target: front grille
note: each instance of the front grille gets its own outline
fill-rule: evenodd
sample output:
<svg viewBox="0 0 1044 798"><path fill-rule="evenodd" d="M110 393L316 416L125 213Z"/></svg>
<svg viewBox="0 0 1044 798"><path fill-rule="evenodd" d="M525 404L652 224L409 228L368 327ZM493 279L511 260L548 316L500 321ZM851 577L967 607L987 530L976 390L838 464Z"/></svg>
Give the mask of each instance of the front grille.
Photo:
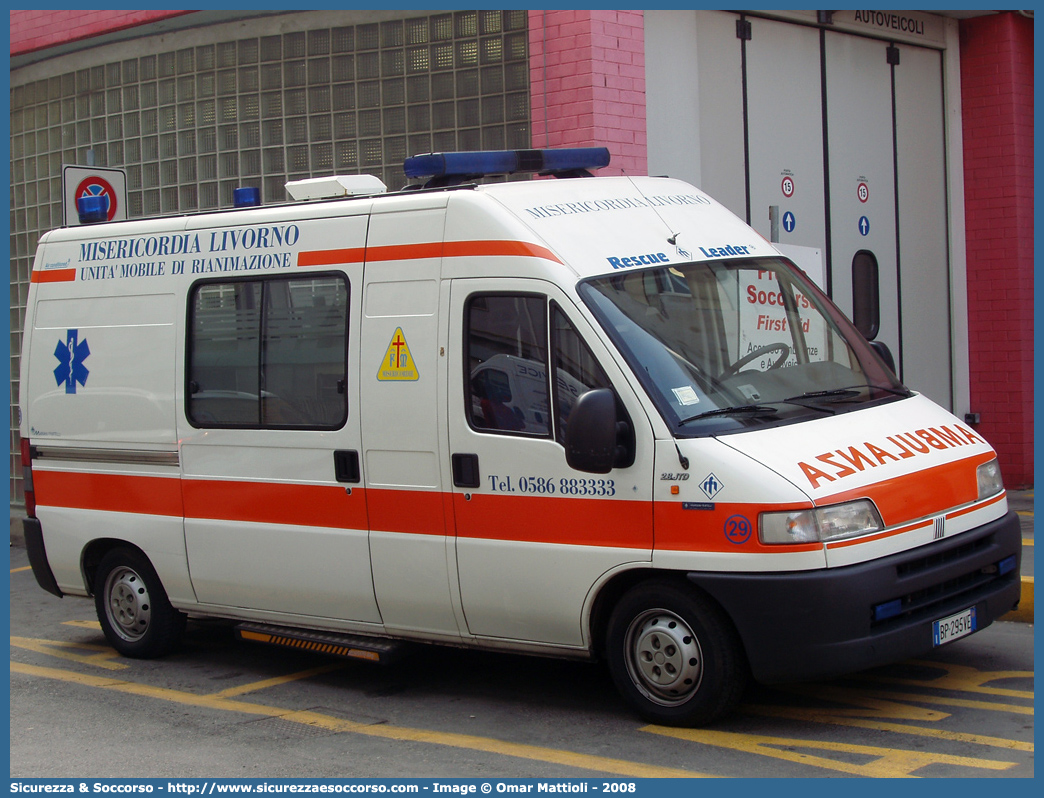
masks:
<svg viewBox="0 0 1044 798"><path fill-rule="evenodd" d="M966 558L990 547L994 541L994 535L988 535L957 547L901 563L896 568L897 578L902 579L933 568Z"/></svg>
<svg viewBox="0 0 1044 798"><path fill-rule="evenodd" d="M982 552L989 550L994 544L994 535L990 534L960 545L899 563L895 566L898 591L886 601L875 603L870 609L871 628L877 631L892 626L937 615L944 604L951 610L955 602L965 596L969 606L993 588L1012 579L1011 568L1002 567L1002 562L983 562ZM919 585L905 593L901 593L904 580L908 582L913 579ZM937 581L925 583L933 570L937 572Z"/></svg>

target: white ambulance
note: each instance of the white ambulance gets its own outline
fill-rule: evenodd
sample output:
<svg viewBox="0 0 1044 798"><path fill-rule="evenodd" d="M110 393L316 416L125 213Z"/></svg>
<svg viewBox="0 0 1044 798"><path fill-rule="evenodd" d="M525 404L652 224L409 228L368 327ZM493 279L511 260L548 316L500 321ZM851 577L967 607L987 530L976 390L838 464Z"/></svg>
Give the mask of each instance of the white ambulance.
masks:
<svg viewBox="0 0 1044 798"><path fill-rule="evenodd" d="M767 683L827 677L915 656L989 625L1020 600L1021 534L1003 488L995 453L976 431L903 385L825 295L765 240L696 187L667 178L589 177L609 156L597 149L420 155L406 161L407 176L431 179L402 191L375 194L372 179L338 178L340 198L60 229L41 237L32 275L22 356L20 411L29 557L40 586L56 595L93 596L105 636L124 656L151 657L170 651L184 631L186 616L232 619L244 638L381 661L407 640L606 661L622 694L647 720L670 724L704 724L736 706L749 676ZM560 177L474 185L479 176L528 171ZM288 186L298 195L323 195L322 180Z"/></svg>

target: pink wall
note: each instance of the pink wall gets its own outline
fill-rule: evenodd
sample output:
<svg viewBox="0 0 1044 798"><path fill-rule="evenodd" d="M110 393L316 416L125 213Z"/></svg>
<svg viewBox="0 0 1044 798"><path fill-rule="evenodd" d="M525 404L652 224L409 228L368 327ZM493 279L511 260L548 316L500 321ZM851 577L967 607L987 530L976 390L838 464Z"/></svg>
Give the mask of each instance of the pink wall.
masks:
<svg viewBox="0 0 1044 798"><path fill-rule="evenodd" d="M1033 263L1034 227L1033 21L1012 12L965 20L961 24L961 60L969 299L969 323L972 411L982 413L980 430L998 451L1007 487L1032 486L1034 462L1033 374L1034 288Z"/></svg>
<svg viewBox="0 0 1044 798"><path fill-rule="evenodd" d="M131 11L99 10L11 10L10 15L10 54L14 56L111 32L193 12L180 10Z"/></svg>
<svg viewBox="0 0 1044 798"><path fill-rule="evenodd" d="M646 118L643 11L554 10L529 12L532 146L536 148L563 146L609 146L611 165L598 171L599 175L647 174Z"/></svg>

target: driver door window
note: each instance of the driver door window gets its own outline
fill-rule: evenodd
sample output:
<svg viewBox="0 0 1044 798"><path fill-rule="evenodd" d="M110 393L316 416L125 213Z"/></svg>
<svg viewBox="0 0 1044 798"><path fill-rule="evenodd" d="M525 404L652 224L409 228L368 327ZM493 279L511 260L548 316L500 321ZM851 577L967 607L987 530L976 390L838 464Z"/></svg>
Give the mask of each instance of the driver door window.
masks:
<svg viewBox="0 0 1044 798"><path fill-rule="evenodd" d="M480 295L469 298L466 314L466 381L468 420L472 429L499 433L551 437L562 443L569 418L580 396L591 390L611 387L609 380L572 324L556 304L550 303L551 352L556 379L553 385L548 381L548 303L546 297L529 295ZM548 409L554 406L553 418Z"/></svg>

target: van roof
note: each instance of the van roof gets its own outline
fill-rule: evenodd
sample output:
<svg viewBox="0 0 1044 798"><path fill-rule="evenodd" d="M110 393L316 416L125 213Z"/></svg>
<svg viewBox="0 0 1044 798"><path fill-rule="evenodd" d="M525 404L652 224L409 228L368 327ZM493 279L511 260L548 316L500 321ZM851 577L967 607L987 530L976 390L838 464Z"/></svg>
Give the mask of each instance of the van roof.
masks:
<svg viewBox="0 0 1044 798"><path fill-rule="evenodd" d="M512 217L511 227L527 240L519 224L581 278L701 260L778 255L774 247L724 207L698 189L682 181L657 177L579 177L572 179L510 181L480 185L464 183L449 186L409 187L400 191L356 197L268 205L65 228L45 234L40 243L88 241L199 230L365 215L395 210L450 208L449 214L463 214L465 223L447 226L445 239L452 242L481 236L467 222L468 214ZM501 210L497 213L489 204L492 200Z"/></svg>

